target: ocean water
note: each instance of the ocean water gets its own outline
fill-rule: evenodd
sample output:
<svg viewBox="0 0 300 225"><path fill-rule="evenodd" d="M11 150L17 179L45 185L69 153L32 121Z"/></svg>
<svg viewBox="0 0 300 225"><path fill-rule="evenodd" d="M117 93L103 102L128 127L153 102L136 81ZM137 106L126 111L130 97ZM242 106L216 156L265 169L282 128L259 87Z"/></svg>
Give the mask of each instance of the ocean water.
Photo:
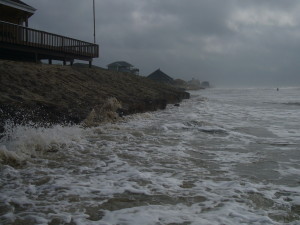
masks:
<svg viewBox="0 0 300 225"><path fill-rule="evenodd" d="M55 126L51 128L41 128L30 125L14 127L8 123L6 133L0 141L0 224L46 224L145 225L171 225L266 224L300 224L300 88L281 88L278 92L275 88L231 89L219 89L215 88L191 93L191 99L183 101L179 108L169 104L166 110L129 116L122 121L93 128L83 128L79 126Z"/></svg>

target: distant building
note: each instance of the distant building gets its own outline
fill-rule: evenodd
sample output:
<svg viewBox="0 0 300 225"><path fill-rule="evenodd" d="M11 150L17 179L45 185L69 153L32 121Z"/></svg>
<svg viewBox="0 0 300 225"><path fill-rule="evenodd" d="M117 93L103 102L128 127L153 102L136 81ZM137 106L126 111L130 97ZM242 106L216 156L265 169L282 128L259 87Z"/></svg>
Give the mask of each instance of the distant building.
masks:
<svg viewBox="0 0 300 225"><path fill-rule="evenodd" d="M159 69L157 69L157 70L150 74L147 78L148 78L155 81L163 83L172 84L174 84L174 79L169 76Z"/></svg>
<svg viewBox="0 0 300 225"><path fill-rule="evenodd" d="M210 86L209 82L207 81L203 81L201 84L202 87L205 88L209 88Z"/></svg>
<svg viewBox="0 0 300 225"><path fill-rule="evenodd" d="M36 9L30 6L19 0L0 0L0 21L3 21L11 23L28 27L28 19L33 15L36 10Z"/></svg>
<svg viewBox="0 0 300 225"><path fill-rule="evenodd" d="M193 79L187 82L189 85L196 86L201 86L201 83L198 79L192 78Z"/></svg>
<svg viewBox="0 0 300 225"><path fill-rule="evenodd" d="M194 79L193 77L193 79L187 82L187 89L190 90L197 90L202 89L201 83L198 79Z"/></svg>
<svg viewBox="0 0 300 225"><path fill-rule="evenodd" d="M174 81L174 85L177 86L182 87L186 87L187 86L187 82L181 79L175 79Z"/></svg>
<svg viewBox="0 0 300 225"><path fill-rule="evenodd" d="M131 73L137 75L139 75L139 69L135 67L129 63L124 61L116 61L118 62L114 62L108 65L107 64L108 70L109 70L121 72L126 72Z"/></svg>

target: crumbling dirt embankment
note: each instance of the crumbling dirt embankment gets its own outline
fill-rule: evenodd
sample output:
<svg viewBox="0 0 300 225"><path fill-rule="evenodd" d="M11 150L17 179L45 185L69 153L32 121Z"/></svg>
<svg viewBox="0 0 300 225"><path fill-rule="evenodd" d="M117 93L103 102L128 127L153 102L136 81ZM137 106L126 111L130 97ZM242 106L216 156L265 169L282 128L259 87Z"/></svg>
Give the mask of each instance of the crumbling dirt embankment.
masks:
<svg viewBox="0 0 300 225"><path fill-rule="evenodd" d="M170 86L157 83L147 79L147 78L126 73L114 72L98 68L86 68L75 66L50 65L0 60L0 127L3 127L5 121L10 120L16 123L26 123L29 121L43 125L57 123L80 123L89 116L93 109L101 107L109 98L116 98L121 104L121 108L117 111L123 115L157 110L166 108L166 104L180 102L182 99L189 98L189 94Z"/></svg>

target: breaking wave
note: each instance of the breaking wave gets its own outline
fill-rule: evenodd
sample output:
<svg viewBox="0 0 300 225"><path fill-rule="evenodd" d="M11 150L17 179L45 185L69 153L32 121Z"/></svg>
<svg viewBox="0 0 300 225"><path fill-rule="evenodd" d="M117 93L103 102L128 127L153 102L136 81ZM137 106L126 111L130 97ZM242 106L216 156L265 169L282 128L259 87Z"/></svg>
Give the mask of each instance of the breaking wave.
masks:
<svg viewBox="0 0 300 225"><path fill-rule="evenodd" d="M0 140L0 162L11 165L21 165L32 159L46 155L55 152L61 151L66 148L75 143L79 140L83 129L78 126L69 126L55 125L49 128L41 127L37 127L33 124L23 125L19 125L17 126L12 123L6 123L5 128L5 133L2 134L2 138Z"/></svg>
<svg viewBox="0 0 300 225"><path fill-rule="evenodd" d="M16 126L7 122L6 131L0 141L0 224L51 224L132 225L211 224L215 225L224 224L300 224L300 208L299 173L300 169L299 150L300 143L299 122L300 115L298 111L282 105L264 104L274 99L274 90L263 89L233 90L212 89L202 92L192 92L192 98L181 103L180 107L168 106L166 110L129 116L113 123L103 123L102 111L110 112L116 109L108 105L107 110L99 108L90 116L92 126L65 126L57 125L46 128L39 127L33 124L25 126ZM290 93L281 97L281 102L289 102Z"/></svg>

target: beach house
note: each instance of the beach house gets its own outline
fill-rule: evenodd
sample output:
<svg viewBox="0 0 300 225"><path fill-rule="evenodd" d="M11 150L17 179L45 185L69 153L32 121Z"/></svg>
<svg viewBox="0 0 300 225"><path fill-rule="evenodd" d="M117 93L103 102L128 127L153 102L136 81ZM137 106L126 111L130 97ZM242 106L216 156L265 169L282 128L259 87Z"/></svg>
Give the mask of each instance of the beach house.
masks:
<svg viewBox="0 0 300 225"><path fill-rule="evenodd" d="M108 70L123 72L127 72L137 75L139 75L139 69L135 67L131 64L127 62L123 61L116 61L118 62L114 62L108 65L107 64Z"/></svg>
<svg viewBox="0 0 300 225"><path fill-rule="evenodd" d="M159 69L157 69L157 70L150 74L147 78L148 78L155 81L163 83L172 84L174 84L174 79Z"/></svg>
<svg viewBox="0 0 300 225"><path fill-rule="evenodd" d="M49 64L51 64L53 60L63 61L64 66L68 62L73 65L74 59L88 61L90 66L91 66L93 58L99 57L99 46L96 44L90 43L72 38L63 36L45 31L37 30L29 28L29 18L35 13L36 9L19 0L0 0L0 58L5 59L31 61L40 62L40 60L49 60Z"/></svg>
<svg viewBox="0 0 300 225"><path fill-rule="evenodd" d="M33 15L36 10L36 9L30 6L19 0L0 0L0 12L1 12L0 16L0 20L3 21L28 27L28 19Z"/></svg>

